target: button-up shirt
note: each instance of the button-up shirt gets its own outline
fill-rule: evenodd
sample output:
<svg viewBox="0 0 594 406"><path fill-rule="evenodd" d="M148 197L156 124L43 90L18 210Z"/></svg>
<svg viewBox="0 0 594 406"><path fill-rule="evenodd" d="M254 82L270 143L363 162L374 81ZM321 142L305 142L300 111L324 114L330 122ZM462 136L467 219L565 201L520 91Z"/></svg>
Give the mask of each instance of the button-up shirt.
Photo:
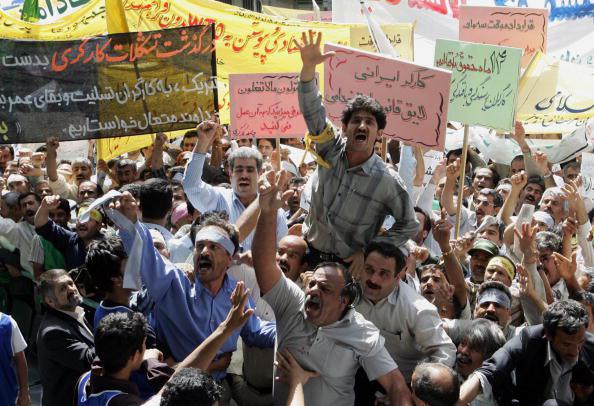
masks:
<svg viewBox="0 0 594 406"><path fill-rule="evenodd" d="M318 182L313 186L310 207L303 226L303 233L314 248L326 253L331 253L344 258L351 256L354 252L363 250L372 240L381 240L398 246L404 243L418 232L418 225L412 202L399 176L394 169L389 167L375 154L362 164L349 168L346 152L346 143L338 131L327 119L321 96L314 81L309 82L299 82L298 90L300 107L310 133L316 135L321 133L326 126L330 126L335 135L333 139L316 145L316 152L331 165L330 169L319 166L317 170ZM393 226L383 237L377 235L387 215L391 215L396 220Z"/></svg>
<svg viewBox="0 0 594 406"><path fill-rule="evenodd" d="M235 224L240 216L246 208L232 189L220 187L216 187L202 181L202 175L204 162L206 155L202 153L194 153L186 168L183 180L183 187L188 199L195 208L201 213L205 213L211 211L223 211L228 213L229 217L229 222ZM287 235L288 230L283 210L279 209L277 215L277 242ZM255 232L253 230L241 243L243 250L246 251L251 250L251 246Z"/></svg>
<svg viewBox="0 0 594 406"><path fill-rule="evenodd" d="M354 309L350 309L341 320L326 326L318 327L306 320L304 310L305 293L286 277L281 277L279 282L263 296L273 309L276 317L279 350L287 348L304 369L319 372L321 376L310 379L304 387L305 405L354 405L354 391L355 375L360 365L364 368L370 380L374 380L394 370L397 366L384 347L384 339L377 328ZM274 391L275 404L286 404L287 386L281 383L275 382Z"/></svg>
<svg viewBox="0 0 594 406"><path fill-rule="evenodd" d="M415 367L421 361L441 363L451 367L455 364L456 348L444 329L436 308L423 297L417 294L410 286L401 282L397 288L388 296L374 304L366 298L362 299L356 308L365 318L376 325L385 339L385 347L398 365L406 381L410 382Z"/></svg>
<svg viewBox="0 0 594 406"><path fill-rule="evenodd" d="M5 236L15 247L19 249L20 257L20 265L25 271L29 272L32 278L33 267L29 261L33 238L35 234L35 227L24 220L17 223L10 219L4 218L0 218L0 235Z"/></svg>
<svg viewBox="0 0 594 406"><path fill-rule="evenodd" d="M577 357L575 362L571 363L563 362L559 362L559 360L552 349L549 341L547 347L547 354L545 362L545 367L549 367L551 376L544 393L547 394L549 399L554 399L558 401L560 405L569 405L573 404L574 398L574 393L570 387L570 383L572 375L572 370L577 362Z"/></svg>
<svg viewBox="0 0 594 406"><path fill-rule="evenodd" d="M221 289L215 294L202 286L198 279L193 285L182 271L166 260L155 250L149 230L139 221L135 226L138 233L131 234L123 228L120 229L120 234L126 250L130 255L135 238L142 238L142 251L140 271L142 280L155 304L156 335L166 341L175 361L181 361L212 333L226 317L231 307L230 296L236 285L236 281L226 275ZM231 337L223 344L218 354L235 351L239 334L247 345L266 348L273 347L276 335L275 323L262 322L256 317L252 315L240 331L234 331ZM220 371L213 374L216 380L224 378L225 373ZM250 298L247 308L254 308L253 303Z"/></svg>

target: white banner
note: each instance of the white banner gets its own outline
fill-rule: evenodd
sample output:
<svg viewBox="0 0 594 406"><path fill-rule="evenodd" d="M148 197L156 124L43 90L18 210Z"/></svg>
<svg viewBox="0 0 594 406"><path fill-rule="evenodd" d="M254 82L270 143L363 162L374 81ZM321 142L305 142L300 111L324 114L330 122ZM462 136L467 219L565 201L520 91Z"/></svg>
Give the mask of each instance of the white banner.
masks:
<svg viewBox="0 0 594 406"><path fill-rule="evenodd" d="M561 0L519 0L515 1L493 0L466 0L463 4L483 6L518 6L549 9L548 47L547 54L573 63L594 64L594 5L585 0L578 0L574 2L561 2ZM458 0L450 0L433 1L429 0L368 0L371 13L380 24L385 24L416 21L415 32L415 62L432 66L435 44L436 38L458 40ZM360 0L333 0L333 23L366 23L365 18L360 9Z"/></svg>

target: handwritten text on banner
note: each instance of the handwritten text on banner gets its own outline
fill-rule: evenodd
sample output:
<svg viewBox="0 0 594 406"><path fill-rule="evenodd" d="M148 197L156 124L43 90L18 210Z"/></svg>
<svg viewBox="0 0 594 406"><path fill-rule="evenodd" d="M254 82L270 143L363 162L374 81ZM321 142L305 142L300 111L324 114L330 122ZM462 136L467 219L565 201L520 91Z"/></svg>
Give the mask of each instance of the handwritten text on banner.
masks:
<svg viewBox="0 0 594 406"><path fill-rule="evenodd" d="M583 192L585 196L591 199L594 199L594 154L590 153L582 153L581 170L581 175L583 178Z"/></svg>
<svg viewBox="0 0 594 406"><path fill-rule="evenodd" d="M548 9L491 7L461 6L460 10L459 29L459 39L463 41L497 45L519 48L523 50L522 67L526 67L534 56L537 51L546 52L547 39Z"/></svg>
<svg viewBox="0 0 594 406"><path fill-rule="evenodd" d="M214 48L214 32L212 26L195 26L186 28L155 32L110 35L77 41L45 42L0 40L0 143L42 141L53 134L63 140L87 139L142 134L191 128L216 112L216 76Z"/></svg>
<svg viewBox="0 0 594 406"><path fill-rule="evenodd" d="M506 131L511 131L514 125L521 57L522 53L521 49L478 44L438 39L436 43L435 66L447 69L452 71L448 119L466 124L484 126Z"/></svg>
<svg viewBox="0 0 594 406"><path fill-rule="evenodd" d="M383 135L425 146L431 149L443 150L446 125L451 73L441 69L429 68L400 60L385 57L347 47L327 44L324 52L334 51L336 55L326 60L324 73L325 81L324 101L328 116L337 126L341 124L341 113L348 101L359 94L369 95L377 100L383 107L387 115L387 124Z"/></svg>
<svg viewBox="0 0 594 406"><path fill-rule="evenodd" d="M299 107L297 93L298 73L282 74L233 74L229 75L231 100L231 117L230 132L233 138L241 138L303 137L307 129Z"/></svg>
<svg viewBox="0 0 594 406"><path fill-rule="evenodd" d="M557 60L539 53L525 71L520 86L518 101L518 119L538 123L544 127L556 127L568 120L585 119L594 116L594 68L590 66L578 65Z"/></svg>

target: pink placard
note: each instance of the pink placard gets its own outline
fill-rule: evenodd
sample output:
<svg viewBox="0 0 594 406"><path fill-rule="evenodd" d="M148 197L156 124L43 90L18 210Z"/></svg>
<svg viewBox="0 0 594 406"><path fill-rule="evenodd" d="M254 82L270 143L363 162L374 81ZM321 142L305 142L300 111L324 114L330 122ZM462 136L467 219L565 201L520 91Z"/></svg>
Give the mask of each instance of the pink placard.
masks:
<svg viewBox="0 0 594 406"><path fill-rule="evenodd" d="M520 48L524 51L520 65L524 68L528 65L537 51L546 53L548 16L548 9L542 9L518 7L498 7L462 6L460 10L459 25L459 40L464 41Z"/></svg>
<svg viewBox="0 0 594 406"><path fill-rule="evenodd" d="M230 133L232 138L272 138L279 137L284 138L303 137L307 131L306 125L300 110L297 95L297 86L299 74L295 73L281 73L275 74L261 73L256 74L229 74L230 100Z"/></svg>
<svg viewBox="0 0 594 406"><path fill-rule="evenodd" d="M386 137L394 138L437 150L444 150L448 104L451 76L449 71L437 68L431 68L400 60L333 44L325 44L325 52L334 51L336 55L326 60L324 76L325 80L324 97L328 117L337 126L341 127L341 113L348 101L358 94L364 94L373 97L383 106L387 116L387 125L383 133Z"/></svg>

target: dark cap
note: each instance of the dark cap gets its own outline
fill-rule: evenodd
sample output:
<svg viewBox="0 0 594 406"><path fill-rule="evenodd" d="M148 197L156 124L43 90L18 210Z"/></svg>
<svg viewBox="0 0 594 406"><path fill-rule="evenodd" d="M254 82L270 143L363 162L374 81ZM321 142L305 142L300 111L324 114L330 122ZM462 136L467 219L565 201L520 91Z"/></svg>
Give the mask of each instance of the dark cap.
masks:
<svg viewBox="0 0 594 406"><path fill-rule="evenodd" d="M478 251L482 251L487 253L493 256L495 256L499 254L499 249L496 244L488 240L484 239L477 239L472 248L472 249L469 250L469 255L473 255L474 252Z"/></svg>

